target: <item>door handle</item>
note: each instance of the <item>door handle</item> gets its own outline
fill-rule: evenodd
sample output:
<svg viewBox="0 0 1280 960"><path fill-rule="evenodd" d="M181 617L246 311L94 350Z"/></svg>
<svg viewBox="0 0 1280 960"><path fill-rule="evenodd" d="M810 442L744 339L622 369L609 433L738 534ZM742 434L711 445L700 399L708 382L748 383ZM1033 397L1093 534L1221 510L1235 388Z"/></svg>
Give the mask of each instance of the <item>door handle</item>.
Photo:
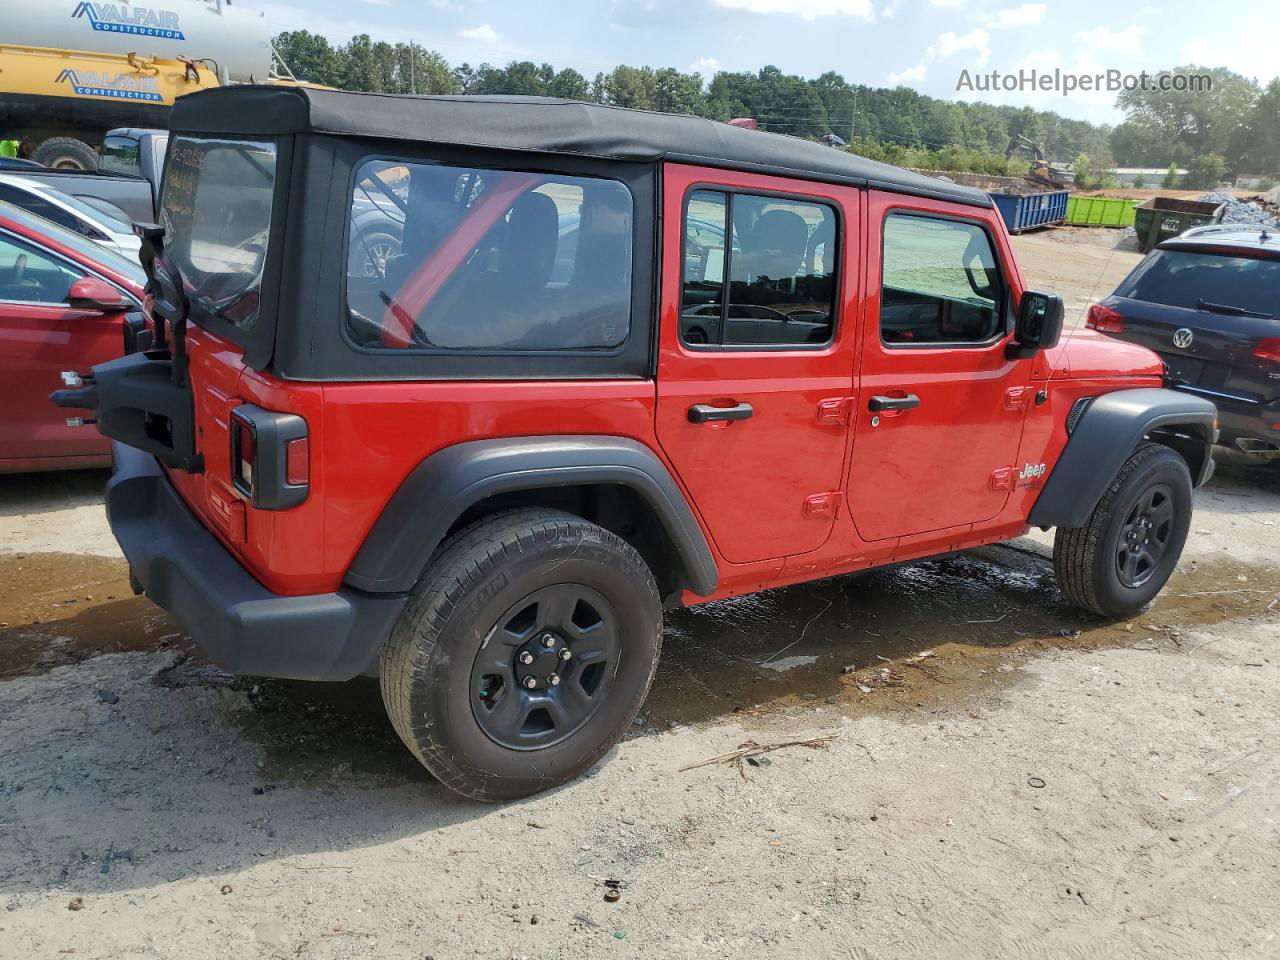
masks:
<svg viewBox="0 0 1280 960"><path fill-rule="evenodd" d="M911 394L900 397L894 396L876 395L871 397L868 404L868 411L875 413L894 411L904 411L916 408L921 404L918 396Z"/></svg>
<svg viewBox="0 0 1280 960"><path fill-rule="evenodd" d="M712 422L728 422L745 420L753 416L754 410L750 403L743 402L732 407L718 407L708 404L695 404L688 409L688 420L692 423L698 424Z"/></svg>

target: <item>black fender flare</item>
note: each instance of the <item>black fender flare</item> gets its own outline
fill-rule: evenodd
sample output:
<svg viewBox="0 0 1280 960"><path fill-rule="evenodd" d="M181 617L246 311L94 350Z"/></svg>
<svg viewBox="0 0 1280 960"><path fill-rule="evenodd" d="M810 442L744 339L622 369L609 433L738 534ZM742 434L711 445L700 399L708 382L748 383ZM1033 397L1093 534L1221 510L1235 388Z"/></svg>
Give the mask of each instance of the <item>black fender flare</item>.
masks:
<svg viewBox="0 0 1280 960"><path fill-rule="evenodd" d="M1173 447L1187 459L1195 487L1203 484L1213 472L1211 449L1216 439L1216 408L1209 400L1163 388L1135 388L1113 391L1091 399L1070 433L1069 439L1033 507L1027 520L1032 526L1083 527L1118 471L1140 442L1148 435Z"/></svg>
<svg viewBox="0 0 1280 960"><path fill-rule="evenodd" d="M482 500L498 494L542 488L610 484L631 488L653 509L678 557L680 580L693 592L704 597L715 591L718 575L713 554L691 508L664 464L645 445L623 437L576 436L549 436L469 441L442 449L423 460L404 480L368 534L345 576L346 585L370 592L406 592L412 588L449 529L466 510Z"/></svg>

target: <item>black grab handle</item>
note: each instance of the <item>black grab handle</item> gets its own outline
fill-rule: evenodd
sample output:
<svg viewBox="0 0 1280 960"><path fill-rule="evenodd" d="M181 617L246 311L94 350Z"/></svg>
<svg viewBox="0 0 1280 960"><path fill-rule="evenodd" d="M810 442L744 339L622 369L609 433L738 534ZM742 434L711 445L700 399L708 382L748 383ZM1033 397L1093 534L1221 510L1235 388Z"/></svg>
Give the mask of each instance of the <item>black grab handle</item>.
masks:
<svg viewBox="0 0 1280 960"><path fill-rule="evenodd" d="M718 407L707 404L695 404L688 409L688 418L691 423L697 424L710 422L737 421L745 420L753 416L754 410L750 403L741 403L732 407Z"/></svg>
<svg viewBox="0 0 1280 960"><path fill-rule="evenodd" d="M913 409L921 405L918 396L911 394L902 397L896 397L877 395L870 398L868 405L869 411L875 413L890 411L903 411Z"/></svg>

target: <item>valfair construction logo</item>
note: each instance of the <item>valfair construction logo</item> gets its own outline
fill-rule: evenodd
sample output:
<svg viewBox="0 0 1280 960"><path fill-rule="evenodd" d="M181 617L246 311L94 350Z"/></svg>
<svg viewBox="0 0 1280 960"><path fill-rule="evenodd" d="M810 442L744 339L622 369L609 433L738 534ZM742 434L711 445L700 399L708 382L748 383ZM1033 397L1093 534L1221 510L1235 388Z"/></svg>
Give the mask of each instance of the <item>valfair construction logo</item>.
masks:
<svg viewBox="0 0 1280 960"><path fill-rule="evenodd" d="M85 18L95 31L119 33L181 41L186 39L180 27L179 14L173 11L121 4L80 2L75 8L71 18Z"/></svg>
<svg viewBox="0 0 1280 960"><path fill-rule="evenodd" d="M150 102L163 102L156 79L129 73L123 73L114 75L102 74L92 71L63 69L54 82L70 84L75 95Z"/></svg>

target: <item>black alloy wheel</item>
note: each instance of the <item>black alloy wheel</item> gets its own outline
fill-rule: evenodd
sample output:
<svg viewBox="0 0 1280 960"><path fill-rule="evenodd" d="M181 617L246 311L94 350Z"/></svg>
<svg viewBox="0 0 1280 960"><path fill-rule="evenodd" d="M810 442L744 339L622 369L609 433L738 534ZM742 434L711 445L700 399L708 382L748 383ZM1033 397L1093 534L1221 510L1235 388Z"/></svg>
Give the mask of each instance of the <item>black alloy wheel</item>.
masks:
<svg viewBox="0 0 1280 960"><path fill-rule="evenodd" d="M472 708L478 725L497 744L515 750L539 749L559 742L585 726L609 694L617 664L618 643L617 614L611 603L597 591L580 584L561 583L534 591L505 612L485 639L472 668Z"/></svg>

